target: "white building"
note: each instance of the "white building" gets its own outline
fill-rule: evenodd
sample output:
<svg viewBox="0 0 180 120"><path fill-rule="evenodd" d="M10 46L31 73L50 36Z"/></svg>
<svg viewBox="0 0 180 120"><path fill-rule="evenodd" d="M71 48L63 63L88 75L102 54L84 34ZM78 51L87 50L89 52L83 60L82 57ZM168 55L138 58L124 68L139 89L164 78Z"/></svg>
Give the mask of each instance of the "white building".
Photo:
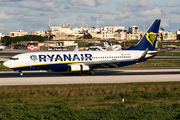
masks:
<svg viewBox="0 0 180 120"><path fill-rule="evenodd" d="M159 32L162 36L162 40L171 40L171 35L174 33L167 31L159 30Z"/></svg>
<svg viewBox="0 0 180 120"><path fill-rule="evenodd" d="M82 32L84 30L81 28L75 27L77 28L73 28L73 34L78 34Z"/></svg>
<svg viewBox="0 0 180 120"><path fill-rule="evenodd" d="M31 35L36 35L45 36L46 32L44 31L34 31L36 32L32 32Z"/></svg>
<svg viewBox="0 0 180 120"><path fill-rule="evenodd" d="M115 32L115 39L118 40L126 40L127 38L127 33L123 31L124 32Z"/></svg>
<svg viewBox="0 0 180 120"><path fill-rule="evenodd" d="M50 33L54 35L58 34L58 32L64 33L67 34L73 34L73 30L71 28L69 24L68 27L68 28L57 26L52 26L48 29L52 30L52 33Z"/></svg>
<svg viewBox="0 0 180 120"><path fill-rule="evenodd" d="M92 28L88 28L88 33L92 34L93 33L97 33L101 32L101 28L93 27Z"/></svg>
<svg viewBox="0 0 180 120"><path fill-rule="evenodd" d="M102 30L100 31L105 30L108 32L106 33L112 34L116 32L114 31L120 30L118 29L123 30L125 29L124 26L106 26L100 29Z"/></svg>
<svg viewBox="0 0 180 120"><path fill-rule="evenodd" d="M122 30L126 29L122 26L106 26L102 28L101 29L102 39L115 39L115 32L118 30Z"/></svg>
<svg viewBox="0 0 180 120"><path fill-rule="evenodd" d="M28 32L24 32L23 30L18 30L18 32L10 32L10 37L15 37L28 35Z"/></svg>
<svg viewBox="0 0 180 120"><path fill-rule="evenodd" d="M102 34L102 37L100 38L105 39L115 39L115 34Z"/></svg>
<svg viewBox="0 0 180 120"><path fill-rule="evenodd" d="M132 35L132 39L135 40L139 40L139 27L137 26L133 26L129 27L129 33L133 34Z"/></svg>
<svg viewBox="0 0 180 120"><path fill-rule="evenodd" d="M50 30L55 31L60 31L61 29L61 27L59 26L53 26L49 27Z"/></svg>

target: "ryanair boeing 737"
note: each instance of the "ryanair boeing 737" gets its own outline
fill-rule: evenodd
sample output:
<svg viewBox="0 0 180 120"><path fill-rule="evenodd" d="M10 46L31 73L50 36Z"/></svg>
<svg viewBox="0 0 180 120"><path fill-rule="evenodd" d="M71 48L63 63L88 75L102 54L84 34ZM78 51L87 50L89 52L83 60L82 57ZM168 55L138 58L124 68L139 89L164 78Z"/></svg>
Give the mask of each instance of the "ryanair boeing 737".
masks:
<svg viewBox="0 0 180 120"><path fill-rule="evenodd" d="M5 66L19 72L21 76L23 75L22 71L29 70L49 70L57 72L58 71L68 71L71 73L76 73L80 74L84 73L95 74L94 69L99 68L116 68L133 64L148 60L150 58L154 57L156 54L155 48L156 42L161 20L155 20L146 33L142 38L137 45L134 46L124 50L118 51L71 51L61 52L57 51L47 52L35 52L19 54L12 57L7 61L2 64Z"/></svg>

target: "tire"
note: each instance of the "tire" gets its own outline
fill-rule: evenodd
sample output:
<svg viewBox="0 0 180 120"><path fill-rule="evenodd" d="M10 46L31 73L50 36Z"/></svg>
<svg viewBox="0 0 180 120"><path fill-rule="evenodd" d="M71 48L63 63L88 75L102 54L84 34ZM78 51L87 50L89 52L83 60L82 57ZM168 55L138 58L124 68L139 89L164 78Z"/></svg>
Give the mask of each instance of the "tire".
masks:
<svg viewBox="0 0 180 120"><path fill-rule="evenodd" d="M94 70L90 70L90 74L89 72L90 75L95 75L95 71Z"/></svg>
<svg viewBox="0 0 180 120"><path fill-rule="evenodd" d="M23 73L21 72L18 74L21 76L23 76Z"/></svg>

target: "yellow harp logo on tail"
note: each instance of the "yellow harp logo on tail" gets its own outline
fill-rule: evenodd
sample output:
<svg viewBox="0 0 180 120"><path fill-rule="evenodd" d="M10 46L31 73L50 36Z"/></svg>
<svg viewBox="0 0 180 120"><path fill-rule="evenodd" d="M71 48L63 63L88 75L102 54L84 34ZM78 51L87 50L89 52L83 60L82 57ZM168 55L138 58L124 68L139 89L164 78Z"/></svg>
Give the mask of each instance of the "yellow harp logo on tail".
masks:
<svg viewBox="0 0 180 120"><path fill-rule="evenodd" d="M146 36L147 40L151 43L152 47L154 43L157 36L157 33L152 32L148 33L147 31Z"/></svg>

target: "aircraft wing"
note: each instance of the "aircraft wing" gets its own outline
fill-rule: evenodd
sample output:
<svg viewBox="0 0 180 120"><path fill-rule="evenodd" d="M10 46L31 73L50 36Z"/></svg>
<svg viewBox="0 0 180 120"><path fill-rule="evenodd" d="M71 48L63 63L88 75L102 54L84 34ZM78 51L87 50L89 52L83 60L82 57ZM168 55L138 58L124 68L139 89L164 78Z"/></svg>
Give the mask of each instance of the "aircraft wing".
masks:
<svg viewBox="0 0 180 120"><path fill-rule="evenodd" d="M102 61L98 62L86 63L87 66L88 64L88 66L96 68L96 67L99 68L97 67L101 67L110 68L107 66L115 66L113 67L118 68L117 64L119 64L120 62L124 62L127 61L125 62L130 61L134 60L132 59L126 59L124 60L114 60Z"/></svg>

